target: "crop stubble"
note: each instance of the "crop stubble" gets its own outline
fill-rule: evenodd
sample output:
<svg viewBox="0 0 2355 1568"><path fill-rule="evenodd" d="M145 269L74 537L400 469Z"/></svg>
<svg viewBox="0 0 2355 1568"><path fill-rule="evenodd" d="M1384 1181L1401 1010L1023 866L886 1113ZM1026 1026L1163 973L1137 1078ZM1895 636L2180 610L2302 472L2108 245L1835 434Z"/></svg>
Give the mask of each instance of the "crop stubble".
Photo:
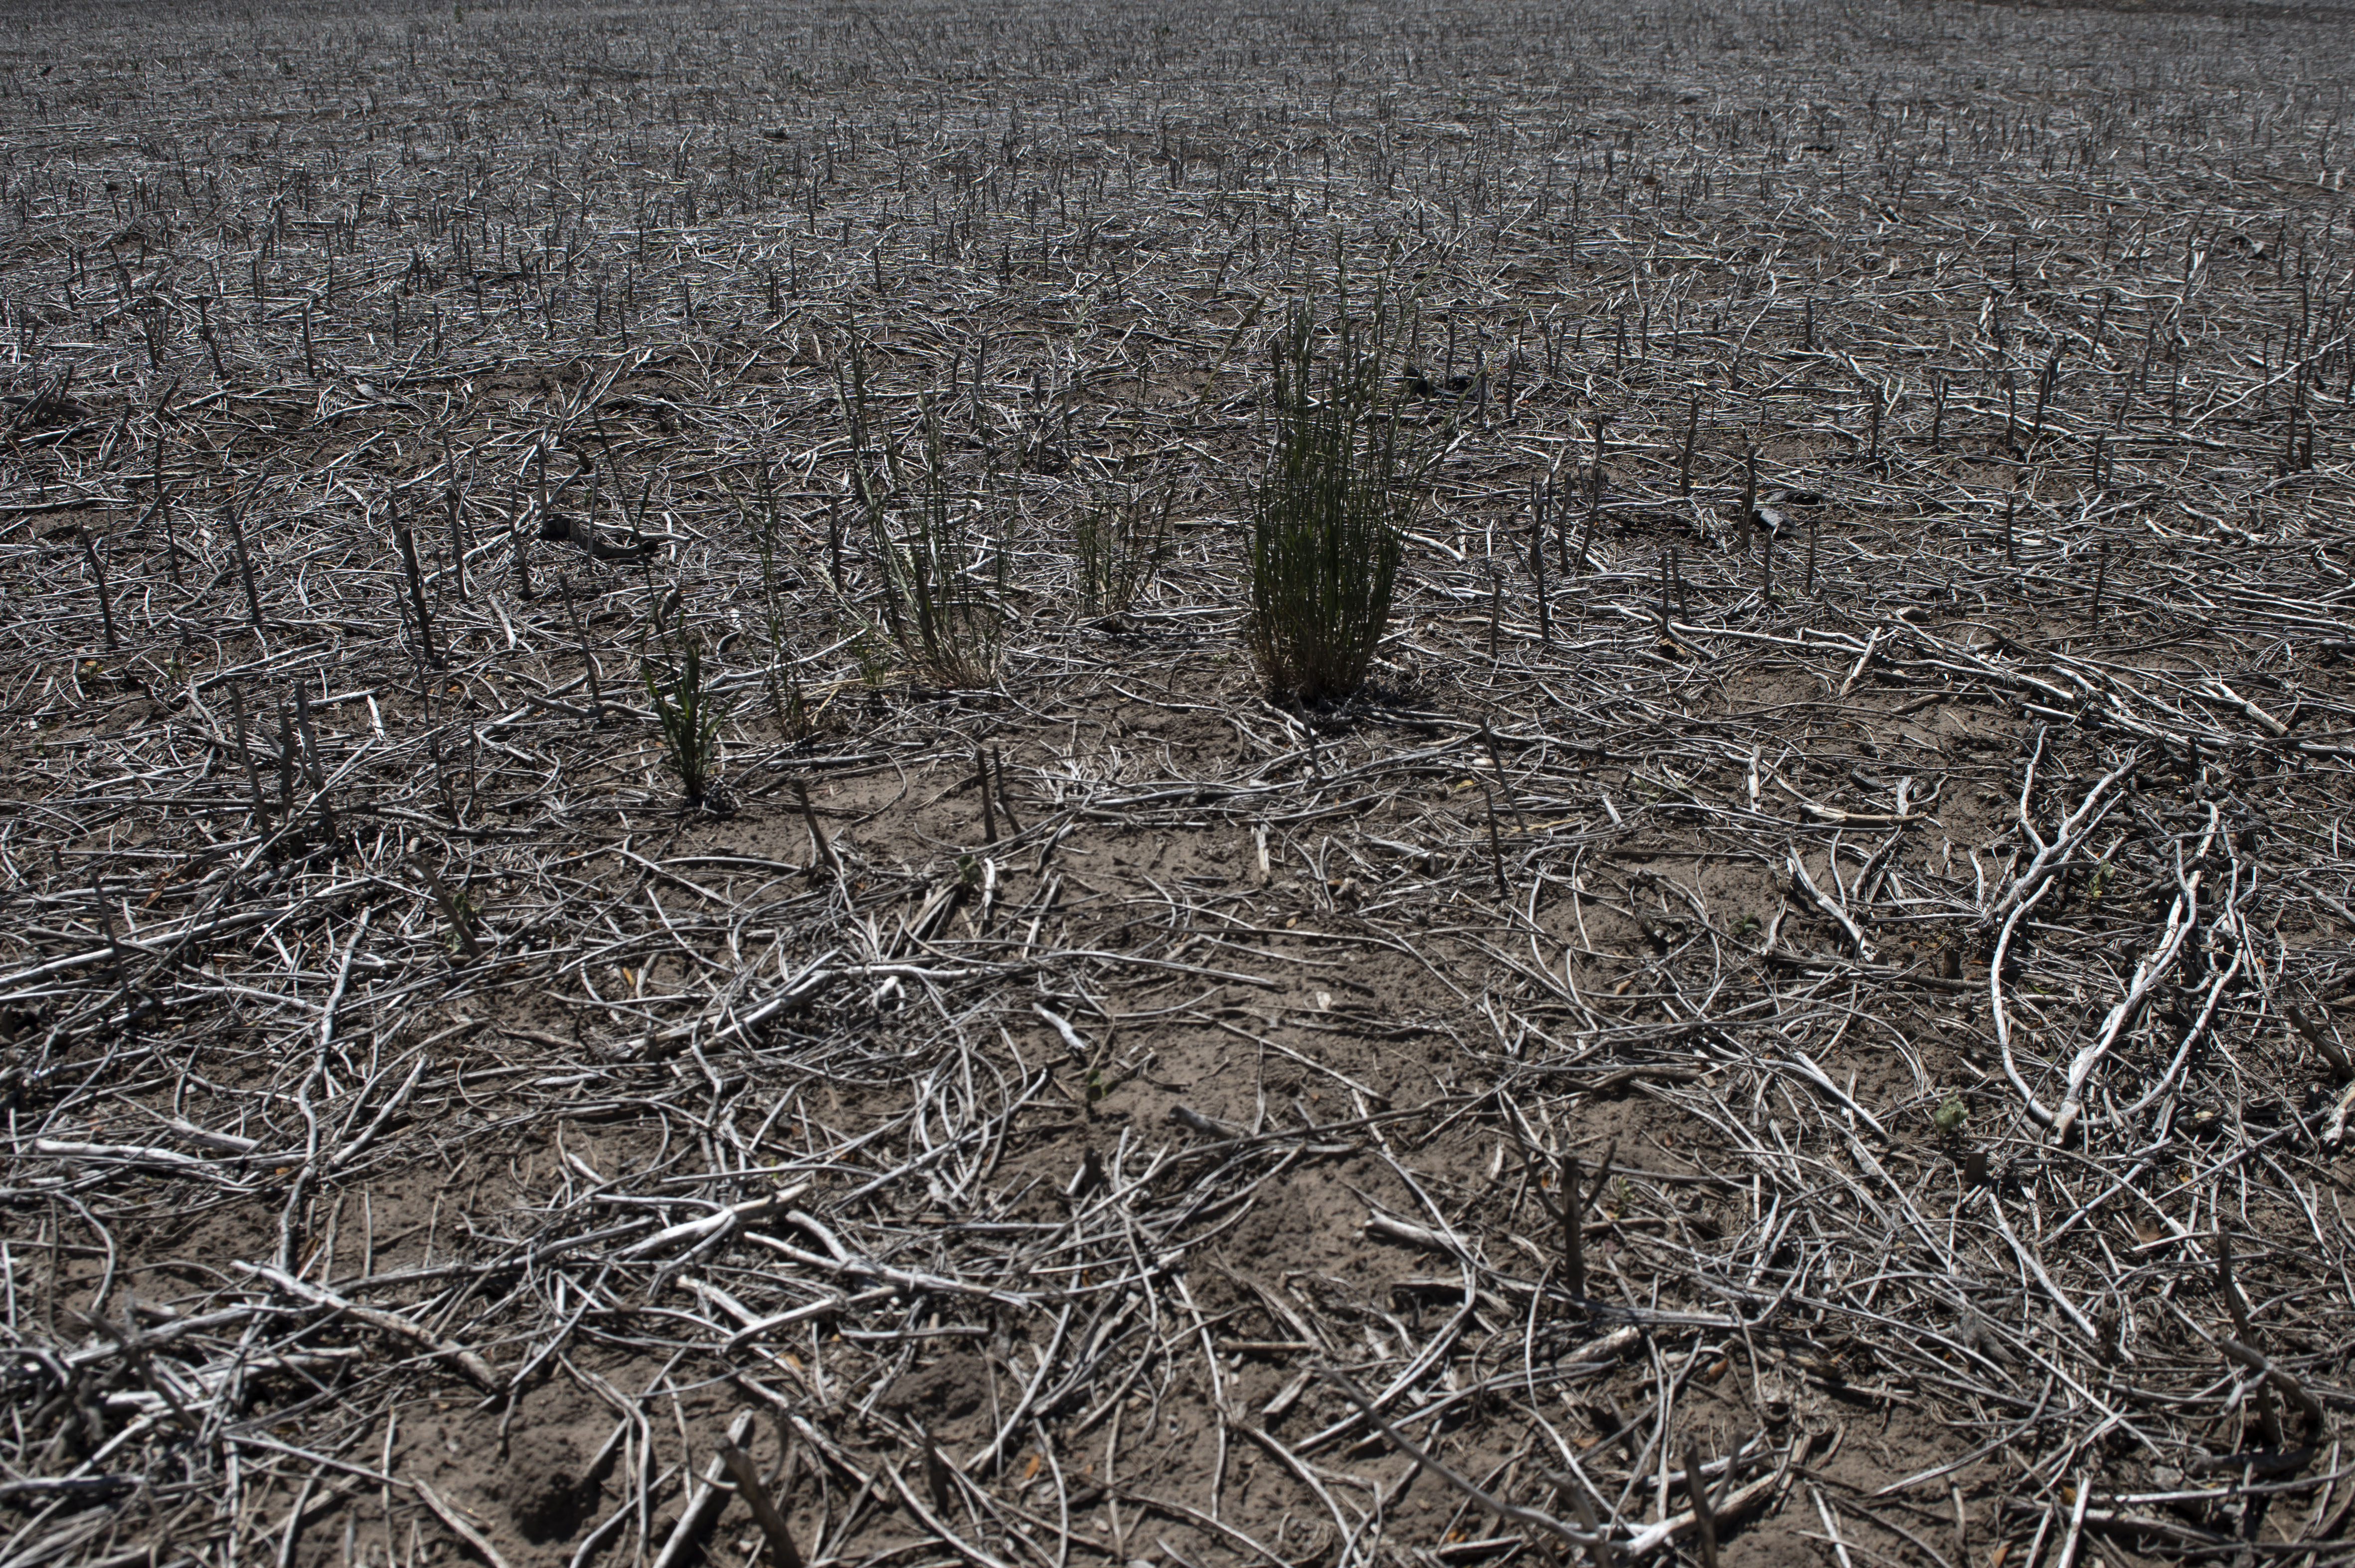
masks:
<svg viewBox="0 0 2355 1568"><path fill-rule="evenodd" d="M2339 1560L2349 1501L2343 1125L2348 683L2346 25L2329 11L1491 5L1232 16L1200 8L464 9L17 12L0 51L5 390L0 1129L0 1563L664 1563L767 1550L719 1454L725 1436L763 1471L806 1562L1305 1563L1700 1555L1684 1470L1704 1466L1719 1547L1736 1561ZM1409 549L1393 635L1357 702L1300 713L1263 702L1241 656L1239 562L1270 333L1337 263L1419 297L1423 423L1455 443ZM858 521L845 397L855 340L878 437L918 462L928 405L953 487L1008 555L1007 646L992 687L927 689L879 629L882 558ZM637 666L658 616L703 645L730 711L711 810L682 815ZM1130 609L1080 604L1071 519L1136 493L1170 496L1176 557ZM1576 1299L1558 1199L1566 1159L1583 1173Z"/></svg>

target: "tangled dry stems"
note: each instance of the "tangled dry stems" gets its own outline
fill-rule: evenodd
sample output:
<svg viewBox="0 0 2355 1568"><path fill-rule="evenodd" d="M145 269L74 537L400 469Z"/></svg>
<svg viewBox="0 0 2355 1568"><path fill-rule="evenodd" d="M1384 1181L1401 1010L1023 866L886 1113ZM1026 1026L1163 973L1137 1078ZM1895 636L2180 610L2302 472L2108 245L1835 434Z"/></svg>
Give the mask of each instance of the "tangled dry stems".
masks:
<svg viewBox="0 0 2355 1568"><path fill-rule="evenodd" d="M1448 16L956 16L773 38L527 8L435 19L26 20L8 88L7 763L1 1563L657 1562L759 1552L723 1454L748 1451L808 1562L1447 1562L1785 1550L1910 1561L2345 1560L2347 956L2346 219L2336 187L2343 22L1907 6L1522 13L1504 5ZM1354 273L1420 274L1429 391L1470 405L1408 552L1369 697L1313 717L1268 706L1241 663L1240 484L1261 455L1263 336L1340 240ZM862 528L932 405L955 491L998 497L1007 631L994 686L948 698L878 633L906 534ZM1115 639L1073 624L1066 520L1097 472L1176 483L1177 557ZM679 815L653 714L612 679L672 596L711 655L732 818ZM874 428L852 440L845 373L864 357Z"/></svg>

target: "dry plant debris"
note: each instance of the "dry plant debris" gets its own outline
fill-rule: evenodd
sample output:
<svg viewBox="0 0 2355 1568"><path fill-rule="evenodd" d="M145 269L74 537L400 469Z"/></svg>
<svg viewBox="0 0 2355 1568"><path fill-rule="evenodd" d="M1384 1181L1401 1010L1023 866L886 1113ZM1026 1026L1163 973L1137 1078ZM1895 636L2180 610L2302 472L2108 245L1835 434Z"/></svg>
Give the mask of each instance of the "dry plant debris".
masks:
<svg viewBox="0 0 2355 1568"><path fill-rule="evenodd" d="M1176 1564L2346 1563L2355 1492L2349 1277L2350 576L2349 19L2307 6L1713 5L575 7L518 0L450 7L18 7L0 41L0 1565L48 1565ZM1408 311L1407 419L1444 440L1368 686L1326 706L1270 703L1242 650L1247 499L1268 454L1268 352L1290 309L1342 276Z"/></svg>

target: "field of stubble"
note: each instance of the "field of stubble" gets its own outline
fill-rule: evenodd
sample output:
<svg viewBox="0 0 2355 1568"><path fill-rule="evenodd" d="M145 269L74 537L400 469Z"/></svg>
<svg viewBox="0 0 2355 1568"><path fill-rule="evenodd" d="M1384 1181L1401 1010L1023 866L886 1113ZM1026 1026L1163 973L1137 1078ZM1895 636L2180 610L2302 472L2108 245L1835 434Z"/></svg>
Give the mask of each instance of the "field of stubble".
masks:
<svg viewBox="0 0 2355 1568"><path fill-rule="evenodd" d="M1941 1568L2355 1559L2347 1114L2355 1076L2355 682L2349 18L2307 8L1472 0L1465 7L516 5L6 7L0 51L0 1568L817 1565L1934 1563ZM1270 445L1270 346L1297 303L1329 317L1390 302L1404 425L1439 453L1369 682L1347 701L1273 701L1245 647L1245 523ZM966 593L938 626L907 592L930 569Z"/></svg>

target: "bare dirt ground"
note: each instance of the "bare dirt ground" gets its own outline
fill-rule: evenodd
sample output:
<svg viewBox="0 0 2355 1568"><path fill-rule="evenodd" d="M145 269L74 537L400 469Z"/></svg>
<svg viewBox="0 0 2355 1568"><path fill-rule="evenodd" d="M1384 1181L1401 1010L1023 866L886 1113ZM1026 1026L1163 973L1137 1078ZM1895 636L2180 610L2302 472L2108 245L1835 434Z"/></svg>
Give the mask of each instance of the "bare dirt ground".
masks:
<svg viewBox="0 0 2355 1568"><path fill-rule="evenodd" d="M0 1565L746 1564L774 1552L720 1454L732 1435L806 1563L1220 1563L2347 1562L2355 1553L2347 1154L2355 551L2350 541L2349 19L2329 8L1923 4L1146 7L7 6L0 71ZM1447 448L1370 687L1343 706L1271 704L1239 640L1247 492L1265 453L1268 336L1337 272L1408 303L1429 389L1409 418ZM1005 640L981 678L945 685L894 640L883 606L921 467L997 552ZM1171 558L1118 614L1080 594L1073 520L1129 490L1169 500ZM693 639L717 671L719 784L685 811L642 670Z"/></svg>

